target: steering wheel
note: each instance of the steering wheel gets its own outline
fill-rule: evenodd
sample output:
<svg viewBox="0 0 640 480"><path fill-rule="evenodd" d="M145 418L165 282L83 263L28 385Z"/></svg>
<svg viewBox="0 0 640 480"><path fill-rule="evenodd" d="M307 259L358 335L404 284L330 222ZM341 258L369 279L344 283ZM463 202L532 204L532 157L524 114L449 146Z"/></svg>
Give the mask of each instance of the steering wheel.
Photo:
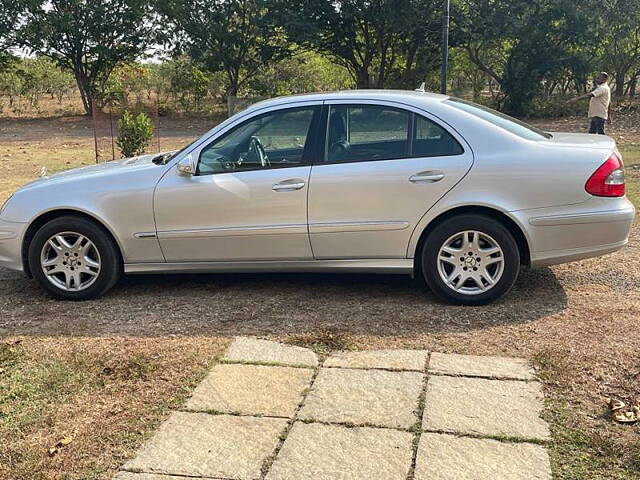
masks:
<svg viewBox="0 0 640 480"><path fill-rule="evenodd" d="M264 168L271 166L265 149L258 136L252 136L250 141L249 148L249 152L253 148L257 155L260 161L261 166Z"/></svg>

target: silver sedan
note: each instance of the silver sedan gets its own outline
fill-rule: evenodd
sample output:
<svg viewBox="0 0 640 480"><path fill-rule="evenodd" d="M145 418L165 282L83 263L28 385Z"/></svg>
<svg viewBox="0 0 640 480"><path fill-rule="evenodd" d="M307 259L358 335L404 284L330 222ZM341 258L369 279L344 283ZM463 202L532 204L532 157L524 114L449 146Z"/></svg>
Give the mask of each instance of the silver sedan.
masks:
<svg viewBox="0 0 640 480"><path fill-rule="evenodd" d="M225 121L178 152L125 159L60 173L34 181L17 191L0 209L0 265L33 276L47 292L58 298L76 300L95 298L107 292L124 273L286 271L396 273L422 276L436 296L457 304L484 304L505 294L513 286L521 267L551 265L614 252L625 245L636 210L626 198L622 160L614 141L608 136L545 132L492 110L454 98L421 92L364 90L286 97L256 104Z"/></svg>

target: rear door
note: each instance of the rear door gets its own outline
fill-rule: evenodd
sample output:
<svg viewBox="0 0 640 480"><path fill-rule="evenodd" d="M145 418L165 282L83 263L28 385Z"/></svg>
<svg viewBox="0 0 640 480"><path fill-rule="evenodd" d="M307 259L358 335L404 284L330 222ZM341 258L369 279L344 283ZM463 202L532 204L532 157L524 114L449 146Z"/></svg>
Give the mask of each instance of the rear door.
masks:
<svg viewBox="0 0 640 480"><path fill-rule="evenodd" d="M467 144L449 126L416 109L385 102L363 102L327 101L325 107L326 136L323 157L312 166L309 194L309 231L314 257L318 259L371 258L404 258L412 231L425 212L433 205L467 173L473 163L473 155Z"/></svg>

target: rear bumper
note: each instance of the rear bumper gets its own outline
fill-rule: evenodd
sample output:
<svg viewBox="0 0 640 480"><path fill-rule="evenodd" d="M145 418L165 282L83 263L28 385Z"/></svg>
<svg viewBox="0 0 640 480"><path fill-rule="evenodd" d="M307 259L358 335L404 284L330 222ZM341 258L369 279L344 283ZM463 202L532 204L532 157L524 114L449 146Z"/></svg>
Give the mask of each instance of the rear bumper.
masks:
<svg viewBox="0 0 640 480"><path fill-rule="evenodd" d="M21 246L23 237L28 225L27 223L9 222L0 219L0 266L12 270L23 272L24 270L22 259L22 250Z"/></svg>
<svg viewBox="0 0 640 480"><path fill-rule="evenodd" d="M619 250L628 243L628 238L635 216L635 208L626 198L612 199L603 199L595 198L579 205L547 209L527 210L514 213L527 228L531 250L531 265L535 267L564 263L607 254Z"/></svg>

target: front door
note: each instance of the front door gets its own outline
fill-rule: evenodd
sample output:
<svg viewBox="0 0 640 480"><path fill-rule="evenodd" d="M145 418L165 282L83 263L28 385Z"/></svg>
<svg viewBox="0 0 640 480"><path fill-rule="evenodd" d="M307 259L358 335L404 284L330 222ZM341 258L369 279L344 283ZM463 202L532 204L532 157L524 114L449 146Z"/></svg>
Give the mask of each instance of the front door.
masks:
<svg viewBox="0 0 640 480"><path fill-rule="evenodd" d="M309 230L314 256L318 259L371 258L405 258L411 234L422 216L469 171L473 161L472 154L461 138L455 136L439 123L424 115L390 104L375 102L359 104L335 101L329 102L327 135L324 158L312 168L309 195Z"/></svg>
<svg viewBox="0 0 640 480"><path fill-rule="evenodd" d="M307 231L307 193L310 171L311 138L320 113L320 105L307 105L302 107L282 109L254 116L230 128L193 154L199 156L196 174L191 177L180 176L175 169L166 174L156 188L154 203L158 238L167 262L277 260L300 260L313 258Z"/></svg>

